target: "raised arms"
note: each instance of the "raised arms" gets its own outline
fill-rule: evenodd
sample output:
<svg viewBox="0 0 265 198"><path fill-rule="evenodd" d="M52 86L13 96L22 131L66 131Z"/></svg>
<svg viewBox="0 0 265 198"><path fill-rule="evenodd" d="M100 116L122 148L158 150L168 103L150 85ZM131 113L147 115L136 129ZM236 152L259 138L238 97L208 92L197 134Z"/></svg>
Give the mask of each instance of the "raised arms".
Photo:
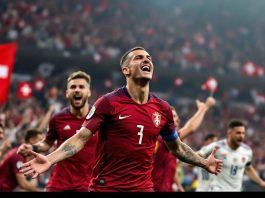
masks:
<svg viewBox="0 0 265 198"><path fill-rule="evenodd" d="M63 144L54 151L48 155L46 156L30 151L31 154L34 155L34 159L30 161L23 164L20 170L20 172L24 173L24 175L28 175L33 174L32 178L35 178L40 174L48 170L51 166L52 165L64 159L68 158L72 156L78 152L83 148L85 144L90 138L92 134L89 130L84 127L82 127L79 131L79 132L74 135L70 138L66 140Z"/></svg>

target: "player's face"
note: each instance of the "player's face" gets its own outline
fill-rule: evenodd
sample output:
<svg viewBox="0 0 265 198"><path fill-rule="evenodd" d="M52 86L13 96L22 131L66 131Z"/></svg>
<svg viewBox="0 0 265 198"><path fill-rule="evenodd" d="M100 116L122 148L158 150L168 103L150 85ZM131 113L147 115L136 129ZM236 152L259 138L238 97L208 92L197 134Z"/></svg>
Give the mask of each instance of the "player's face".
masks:
<svg viewBox="0 0 265 198"><path fill-rule="evenodd" d="M153 70L153 65L151 56L145 51L143 50L136 50L129 53L128 58L129 58L128 65L128 66L123 68L123 72L129 77L136 79L152 80Z"/></svg>
<svg viewBox="0 0 265 198"><path fill-rule="evenodd" d="M176 111L174 110L172 110L173 118L175 127L177 128L175 129L179 129L180 125L180 120L178 115Z"/></svg>
<svg viewBox="0 0 265 198"><path fill-rule="evenodd" d="M38 142L39 142L44 139L45 135L44 137L44 134L39 134L35 137L30 139L30 144L34 144Z"/></svg>
<svg viewBox="0 0 265 198"><path fill-rule="evenodd" d="M236 146L240 146L240 144L244 141L245 135L245 128L244 126L240 126L238 127L233 127L235 128L231 129L230 134L231 142Z"/></svg>
<svg viewBox="0 0 265 198"><path fill-rule="evenodd" d="M208 145L214 142L218 141L218 137L212 137L214 138L209 138L209 139L205 141L204 145Z"/></svg>
<svg viewBox="0 0 265 198"><path fill-rule="evenodd" d="M72 107L76 109L80 109L85 106L85 105L88 101L88 99L91 95L90 86L86 81L85 79L79 78L78 79L74 79L70 81L69 81L66 92L66 97L70 103Z"/></svg>

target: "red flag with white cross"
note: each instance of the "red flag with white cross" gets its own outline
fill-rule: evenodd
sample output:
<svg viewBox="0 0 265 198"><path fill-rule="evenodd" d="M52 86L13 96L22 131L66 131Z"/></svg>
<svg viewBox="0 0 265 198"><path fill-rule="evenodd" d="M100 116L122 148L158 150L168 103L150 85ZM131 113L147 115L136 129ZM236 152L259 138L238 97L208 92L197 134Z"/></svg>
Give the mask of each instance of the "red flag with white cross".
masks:
<svg viewBox="0 0 265 198"><path fill-rule="evenodd" d="M206 90L210 92L212 94L216 92L217 90L218 85L218 81L214 77L210 76L204 84L202 84L201 88L204 90Z"/></svg>
<svg viewBox="0 0 265 198"><path fill-rule="evenodd" d="M0 83L1 87L0 92L0 104L2 104L6 102L8 98L10 85L11 81L11 77L15 60L17 48L17 44L15 43L9 43L5 44L0 44Z"/></svg>
<svg viewBox="0 0 265 198"><path fill-rule="evenodd" d="M32 98L33 93L31 92L33 92L33 88L31 83L25 82L19 82L18 84L17 97L21 99L28 99Z"/></svg>

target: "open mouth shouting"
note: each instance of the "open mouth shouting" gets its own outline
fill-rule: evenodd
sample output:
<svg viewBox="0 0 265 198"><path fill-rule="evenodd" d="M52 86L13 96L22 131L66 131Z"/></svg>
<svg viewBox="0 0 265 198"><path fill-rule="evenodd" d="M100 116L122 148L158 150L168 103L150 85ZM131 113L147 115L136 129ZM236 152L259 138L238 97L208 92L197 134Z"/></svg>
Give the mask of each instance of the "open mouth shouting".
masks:
<svg viewBox="0 0 265 198"><path fill-rule="evenodd" d="M74 95L73 98L74 103L77 105L81 104L82 102L82 96L78 95Z"/></svg>
<svg viewBox="0 0 265 198"><path fill-rule="evenodd" d="M151 71L151 67L148 65L143 65L141 68L142 71L146 72L150 72Z"/></svg>

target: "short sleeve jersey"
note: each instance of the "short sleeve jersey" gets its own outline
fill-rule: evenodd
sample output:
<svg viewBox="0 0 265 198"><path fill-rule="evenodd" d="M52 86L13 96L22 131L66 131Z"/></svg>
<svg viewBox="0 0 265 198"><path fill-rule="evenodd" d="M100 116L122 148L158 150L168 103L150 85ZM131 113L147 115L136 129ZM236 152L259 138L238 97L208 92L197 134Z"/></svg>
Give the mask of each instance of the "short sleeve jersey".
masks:
<svg viewBox="0 0 265 198"><path fill-rule="evenodd" d="M54 168L51 176L47 185L47 187L50 187L63 190L74 190L80 188L88 188L91 177L93 167L95 159L95 154L97 139L97 135L94 135L86 144L84 148L75 155L71 157L57 163ZM73 136L81 127L86 117L79 118L72 114L69 107L62 110L54 115L51 119L49 125L49 129L45 139L52 142L57 141L57 148L65 141L69 138Z"/></svg>
<svg viewBox="0 0 265 198"><path fill-rule="evenodd" d="M231 149L228 144L226 138L217 142L212 143L202 148L199 152L203 157L209 155L212 150L215 146L218 148L216 152L215 157L223 161L223 166L221 172L217 176L213 175L211 182L210 182L208 191L241 191L242 187L243 177L246 166L250 165L252 158L252 149L247 145L243 143L235 150Z"/></svg>
<svg viewBox="0 0 265 198"><path fill-rule="evenodd" d="M96 165L93 171L93 178L90 187L92 191L146 191L153 188L153 184L151 175L153 164L153 157L155 144L159 134L166 140L176 140L178 137L174 127L174 123L172 113L169 104L165 101L151 94L147 103L143 104L139 104L131 99L125 87L123 87L114 91L99 98L94 105L83 125L93 133L98 132L98 141Z"/></svg>
<svg viewBox="0 0 265 198"><path fill-rule="evenodd" d="M17 147L15 147L6 154L0 163L0 192L3 191L10 192L14 190L18 185L16 177L16 174L22 174L18 172L21 166L25 161L25 159L20 155L16 153L17 149Z"/></svg>

